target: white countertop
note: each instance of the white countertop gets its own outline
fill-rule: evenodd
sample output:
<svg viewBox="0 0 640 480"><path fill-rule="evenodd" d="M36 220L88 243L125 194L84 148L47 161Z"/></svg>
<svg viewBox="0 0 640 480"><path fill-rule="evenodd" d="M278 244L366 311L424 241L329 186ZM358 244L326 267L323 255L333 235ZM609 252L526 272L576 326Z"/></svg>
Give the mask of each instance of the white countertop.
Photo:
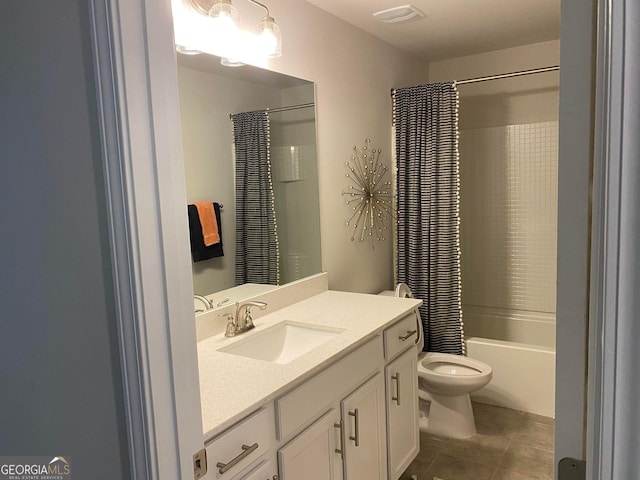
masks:
<svg viewBox="0 0 640 480"><path fill-rule="evenodd" d="M326 291L261 317L255 321L256 329L233 338L227 338L220 334L198 342L198 355L204 439L207 441L262 405L284 393L379 333L387 326L410 312L420 304L420 300L331 291ZM221 348L260 332L282 321L286 320L345 329L338 335L287 364L278 364L217 351Z"/></svg>

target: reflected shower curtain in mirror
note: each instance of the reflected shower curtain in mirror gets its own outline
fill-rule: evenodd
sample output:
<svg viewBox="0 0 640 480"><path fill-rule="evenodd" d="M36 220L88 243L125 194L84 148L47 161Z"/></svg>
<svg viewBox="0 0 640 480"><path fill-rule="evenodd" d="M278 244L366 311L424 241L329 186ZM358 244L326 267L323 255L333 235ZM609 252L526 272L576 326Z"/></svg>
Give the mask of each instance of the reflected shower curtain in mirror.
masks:
<svg viewBox="0 0 640 480"><path fill-rule="evenodd" d="M415 297L424 300L420 309L425 337L425 351L458 354L465 354L461 306L459 216L458 94L455 83L440 83L395 90L393 110L394 114L397 174L396 179L397 223L397 280L407 284Z"/></svg>
<svg viewBox="0 0 640 480"><path fill-rule="evenodd" d="M253 283L279 285L279 254L270 161L270 127L268 114L265 110L235 114L231 116L233 124L236 162L235 170L236 212L236 284Z"/></svg>

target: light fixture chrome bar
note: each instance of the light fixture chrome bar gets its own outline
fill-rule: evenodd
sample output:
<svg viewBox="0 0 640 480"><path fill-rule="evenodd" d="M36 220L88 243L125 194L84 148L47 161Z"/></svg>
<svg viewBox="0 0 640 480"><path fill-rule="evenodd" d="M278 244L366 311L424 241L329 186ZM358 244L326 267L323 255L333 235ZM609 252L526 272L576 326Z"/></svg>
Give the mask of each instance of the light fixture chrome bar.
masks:
<svg viewBox="0 0 640 480"><path fill-rule="evenodd" d="M560 67L557 65L551 66L534 69L513 72L494 75L482 77L466 79L457 81L456 82L457 85L461 85L481 82L502 79L520 76L543 73L555 71L559 71Z"/></svg>
<svg viewBox="0 0 640 480"><path fill-rule="evenodd" d="M268 7L261 3L255 0L247 0L250 1L252 3L257 5L260 6L265 9L267 16L271 16L270 15Z"/></svg>

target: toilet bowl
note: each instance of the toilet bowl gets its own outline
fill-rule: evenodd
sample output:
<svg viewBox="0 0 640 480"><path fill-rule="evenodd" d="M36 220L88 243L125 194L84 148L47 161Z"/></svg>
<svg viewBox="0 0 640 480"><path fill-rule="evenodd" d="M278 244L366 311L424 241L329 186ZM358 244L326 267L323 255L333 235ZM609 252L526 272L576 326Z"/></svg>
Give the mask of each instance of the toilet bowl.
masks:
<svg viewBox="0 0 640 480"><path fill-rule="evenodd" d="M418 364L419 392L420 399L430 402L428 413L421 407L420 428L429 432L454 438L467 438L473 436L476 432L471 402L469 394L485 386L492 379L492 370L490 366L482 362L462 356L439 353L426 353L419 356Z"/></svg>

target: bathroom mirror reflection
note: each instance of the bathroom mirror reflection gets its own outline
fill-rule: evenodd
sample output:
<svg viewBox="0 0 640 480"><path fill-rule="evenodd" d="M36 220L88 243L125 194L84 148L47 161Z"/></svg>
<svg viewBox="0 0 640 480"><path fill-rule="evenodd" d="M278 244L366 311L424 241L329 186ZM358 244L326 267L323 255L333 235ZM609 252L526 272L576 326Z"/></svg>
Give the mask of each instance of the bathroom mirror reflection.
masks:
<svg viewBox="0 0 640 480"><path fill-rule="evenodd" d="M318 189L318 173L316 157L315 87L312 82L251 66L229 67L221 65L220 58L210 55L184 55L178 54L178 74L187 200L188 204L199 202L214 202L220 205L220 226L223 255L192 263L194 293L208 297L214 304L232 302L275 288L275 284L284 284L321 271ZM246 177L235 176L244 169L236 167L233 123L230 114L269 109L268 116L270 143L271 182L277 235L279 280L266 282L249 280L237 282L236 261L249 263L259 261L255 253L249 259L237 254L236 233L239 222L249 222L243 228L255 229L261 222L260 213L253 213L243 220L237 217L236 182L248 182L250 174L256 175L255 168L247 166ZM204 309L204 304L195 302L196 309ZM267 202L270 195L264 195Z"/></svg>

